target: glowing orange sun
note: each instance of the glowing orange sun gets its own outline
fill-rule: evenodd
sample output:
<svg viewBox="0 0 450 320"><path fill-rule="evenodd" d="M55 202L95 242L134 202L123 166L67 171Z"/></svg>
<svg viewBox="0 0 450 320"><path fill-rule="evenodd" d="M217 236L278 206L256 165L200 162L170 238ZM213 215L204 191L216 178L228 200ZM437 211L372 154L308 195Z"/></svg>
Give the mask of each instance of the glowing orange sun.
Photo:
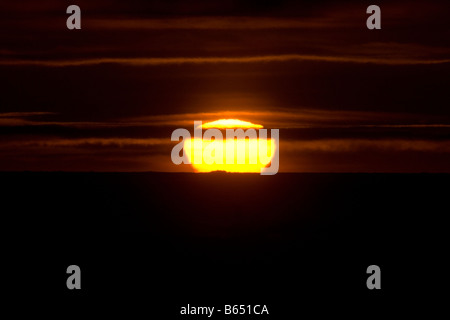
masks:
<svg viewBox="0 0 450 320"><path fill-rule="evenodd" d="M222 119L202 124L197 130L202 130L202 136L197 135L189 140L185 140L184 147L186 154L195 171L200 172L222 171L231 172L260 172L262 168L268 166L273 158L277 145L276 141L272 138L267 138L267 130L263 129L263 126L249 122L236 119Z"/></svg>

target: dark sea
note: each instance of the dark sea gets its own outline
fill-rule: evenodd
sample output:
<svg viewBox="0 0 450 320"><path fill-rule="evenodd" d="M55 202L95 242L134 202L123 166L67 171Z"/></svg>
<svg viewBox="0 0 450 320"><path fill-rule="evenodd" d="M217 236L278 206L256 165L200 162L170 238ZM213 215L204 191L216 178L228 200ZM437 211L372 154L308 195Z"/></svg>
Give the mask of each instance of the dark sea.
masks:
<svg viewBox="0 0 450 320"><path fill-rule="evenodd" d="M303 319L309 311L317 318L352 316L362 319L372 316L401 317L425 312L429 317L434 307L427 302L439 304L449 269L447 261L450 174L280 174L275 175L212 173L204 174L182 173L0 173L2 245L3 287L9 299L25 303L13 307L17 315L44 310L61 319L67 315L150 319L207 318L206 315L179 315L183 306L209 306L223 311L214 313L213 319L244 319L249 315L224 315L224 305L266 305L270 315L252 315L257 319ZM81 270L81 290L67 290L68 265L78 265ZM369 265L378 265L381 271L381 290L369 290L366 284Z"/></svg>

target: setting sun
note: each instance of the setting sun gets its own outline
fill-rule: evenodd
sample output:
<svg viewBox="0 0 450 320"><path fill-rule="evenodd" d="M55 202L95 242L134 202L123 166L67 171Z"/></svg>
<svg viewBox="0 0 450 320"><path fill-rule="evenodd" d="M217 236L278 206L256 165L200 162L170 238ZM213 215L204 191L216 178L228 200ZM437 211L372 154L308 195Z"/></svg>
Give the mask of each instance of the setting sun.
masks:
<svg viewBox="0 0 450 320"><path fill-rule="evenodd" d="M269 165L274 156L277 145L276 141L272 138L268 138L265 130L259 130L264 133L258 136L256 129L263 129L262 125L236 119L220 119L220 120L209 122L201 125L201 129L208 129L202 137L195 137L185 141L184 146L187 156L189 160L196 172L210 172L215 171L238 172L261 172L262 169ZM221 139L221 132L225 138ZM234 130L224 130L226 129L236 129ZM218 140L217 135L220 135Z"/></svg>
<svg viewBox="0 0 450 320"><path fill-rule="evenodd" d="M204 129L215 128L219 129L236 128L246 128L244 129L253 128L258 129L263 128L263 126L258 124L254 124L250 122L240 120L236 119L221 119L215 121L209 122L202 125L203 130Z"/></svg>

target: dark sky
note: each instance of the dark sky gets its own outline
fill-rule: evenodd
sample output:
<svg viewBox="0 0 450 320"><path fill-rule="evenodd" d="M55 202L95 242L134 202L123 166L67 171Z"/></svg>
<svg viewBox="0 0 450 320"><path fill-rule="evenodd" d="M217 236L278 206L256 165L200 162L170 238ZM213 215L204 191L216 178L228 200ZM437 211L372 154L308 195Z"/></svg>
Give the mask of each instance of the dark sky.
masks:
<svg viewBox="0 0 450 320"><path fill-rule="evenodd" d="M76 1L82 12L81 30L68 30L66 8L74 2L54 1L12 1L0 3L0 170L133 171L191 171L190 167L173 165L170 159L171 132L178 127L192 128L193 120L214 120L222 118L237 118L263 124L267 128L280 128L280 171L339 172L450 172L450 97L449 93L450 65L450 1L378 1L382 14L382 30L368 30L366 8L373 2L357 1L91 1Z"/></svg>

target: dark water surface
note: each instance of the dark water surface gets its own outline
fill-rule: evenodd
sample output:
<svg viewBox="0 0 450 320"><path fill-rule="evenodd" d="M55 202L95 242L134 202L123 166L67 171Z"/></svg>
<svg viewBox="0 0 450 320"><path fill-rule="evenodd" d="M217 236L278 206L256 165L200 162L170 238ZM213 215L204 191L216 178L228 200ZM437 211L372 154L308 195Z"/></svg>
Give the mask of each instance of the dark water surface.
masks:
<svg viewBox="0 0 450 320"><path fill-rule="evenodd" d="M439 293L447 273L446 217L449 213L449 195L450 175L442 174L278 174L272 177L253 174L85 173L0 173L2 209L1 213L2 237L7 271L3 274L11 288L10 297L20 297L33 303L28 307L15 309L19 313L51 307L58 317L67 313L130 316L136 312L145 318L169 319L179 316L180 308L187 305L221 307L226 304L259 304L268 306L271 319L302 318L307 309L318 315L355 315L364 319L366 315L405 315L422 309L429 310L424 298L431 298L437 305L443 296ZM66 267L72 264L80 265L82 272L82 291L69 291L66 287ZM381 290L368 290L366 286L366 268L373 263L381 267ZM243 316L226 316L216 313L212 318L243 318Z"/></svg>

